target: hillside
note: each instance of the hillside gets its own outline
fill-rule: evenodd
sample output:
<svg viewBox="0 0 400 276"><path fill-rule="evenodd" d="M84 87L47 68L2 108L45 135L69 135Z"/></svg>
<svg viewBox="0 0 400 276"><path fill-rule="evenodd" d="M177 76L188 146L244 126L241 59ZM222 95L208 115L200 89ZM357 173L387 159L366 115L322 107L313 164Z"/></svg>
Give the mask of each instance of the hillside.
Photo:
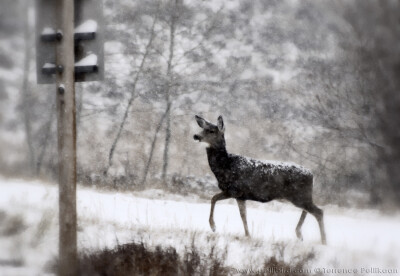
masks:
<svg viewBox="0 0 400 276"><path fill-rule="evenodd" d="M295 262L308 254L313 253L311 260L303 267L318 275L324 269L350 269L359 271L348 274L379 275L376 271L368 274L365 269L398 269L400 264L396 254L400 249L400 240L397 234L400 230L399 214L388 215L372 210L361 211L330 206L324 206L328 243L327 247L320 244L317 224L311 216L307 218L303 227L304 242L298 241L295 236L294 228L300 216L301 211L287 203L273 202L266 204L250 203L248 207L248 221L252 238L245 238L237 206L233 201L225 201L217 204L215 216L217 230L215 234L209 229L208 218L210 205L208 201L190 197L181 197L155 190L132 193L118 193L80 187L77 193L78 215L78 246L81 253L88 253L132 242L142 243L148 248L173 246L180 256L194 244L199 251L208 252L214 245L217 256L222 256L227 252L225 258L220 260L225 265L238 270L250 269L255 270L262 268L265 261L273 256L288 263ZM57 189L52 183L1 178L0 185L2 192L0 199L0 245L0 258L2 275L30 275L43 274L55 260L57 253L58 234Z"/></svg>

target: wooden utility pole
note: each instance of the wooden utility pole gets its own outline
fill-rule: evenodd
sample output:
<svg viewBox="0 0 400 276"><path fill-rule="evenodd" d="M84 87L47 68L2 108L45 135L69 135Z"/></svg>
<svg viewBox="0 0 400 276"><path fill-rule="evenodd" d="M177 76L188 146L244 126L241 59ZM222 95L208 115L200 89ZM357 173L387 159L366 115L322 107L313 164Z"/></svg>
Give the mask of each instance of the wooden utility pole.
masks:
<svg viewBox="0 0 400 276"><path fill-rule="evenodd" d="M74 62L74 0L57 0L58 27L62 34L62 38L56 48L56 61L57 71L56 76L57 98L58 142L59 168L59 269L58 273L62 276L69 276L76 275L77 271L77 234L76 189L76 138L75 107Z"/></svg>
<svg viewBox="0 0 400 276"><path fill-rule="evenodd" d="M58 132L59 180L59 269L58 274L62 276L71 276L77 274L77 221L76 198L76 119L75 98L75 81L103 81L104 70L103 37L104 22L103 17L102 1L94 0L36 0L36 50L37 84L51 84L56 83L56 96Z"/></svg>

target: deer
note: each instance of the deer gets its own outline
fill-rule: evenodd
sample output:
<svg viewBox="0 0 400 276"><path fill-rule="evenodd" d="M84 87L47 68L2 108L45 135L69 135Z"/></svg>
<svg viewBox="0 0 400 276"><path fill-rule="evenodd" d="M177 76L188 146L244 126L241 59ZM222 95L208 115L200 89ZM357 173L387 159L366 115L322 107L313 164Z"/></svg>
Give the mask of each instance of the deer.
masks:
<svg viewBox="0 0 400 276"><path fill-rule="evenodd" d="M247 223L246 212L246 201L249 200L265 203L277 199L286 200L302 210L301 215L295 230L296 235L299 240L303 240L301 229L308 212L315 217L319 226L322 244L326 244L326 237L323 216L323 211L314 204L312 196L313 186L313 175L311 171L299 165L293 163L274 161L261 161L239 155L228 153L226 149L226 145L224 136L225 128L224 122L222 116L218 116L217 125L211 123L196 114L195 119L202 131L193 136L194 140L201 142L207 143L206 151L209 165L218 182L218 188L222 191L211 198L211 207L209 221L210 227L214 233L216 229L214 218L214 211L216 202L218 201L232 198L236 200L243 224L246 238L250 236Z"/></svg>

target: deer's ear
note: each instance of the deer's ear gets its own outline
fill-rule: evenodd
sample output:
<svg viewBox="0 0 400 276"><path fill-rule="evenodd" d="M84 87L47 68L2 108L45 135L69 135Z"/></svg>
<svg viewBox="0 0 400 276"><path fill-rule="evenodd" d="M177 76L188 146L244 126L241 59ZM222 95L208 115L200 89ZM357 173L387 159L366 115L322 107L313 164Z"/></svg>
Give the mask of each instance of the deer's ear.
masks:
<svg viewBox="0 0 400 276"><path fill-rule="evenodd" d="M195 118L198 124L201 128L206 128L207 124L205 120L199 116L197 115L195 115Z"/></svg>
<svg viewBox="0 0 400 276"><path fill-rule="evenodd" d="M222 116L219 116L218 119L218 123L217 125L220 132L224 132L225 128L225 127Z"/></svg>

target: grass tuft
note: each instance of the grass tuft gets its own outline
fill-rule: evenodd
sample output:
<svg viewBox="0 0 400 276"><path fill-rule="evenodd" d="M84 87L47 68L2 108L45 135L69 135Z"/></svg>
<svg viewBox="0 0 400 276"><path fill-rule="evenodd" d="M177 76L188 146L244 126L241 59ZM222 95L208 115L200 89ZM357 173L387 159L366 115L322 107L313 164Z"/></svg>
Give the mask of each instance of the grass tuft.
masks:
<svg viewBox="0 0 400 276"><path fill-rule="evenodd" d="M216 252L216 248L212 247L208 254L204 254L193 245L185 249L182 258L177 252L175 248L157 246L153 249L149 248L142 242L139 243L133 242L128 244L118 245L112 249L104 249L94 252L81 253L79 257L79 265L77 275L104 275L111 276L134 275L161 275L165 276L174 275L183 275L187 276L196 275L219 275L224 276L229 274L230 269L224 265L224 258L226 252L221 255ZM50 272L57 273L58 260L56 260L48 266Z"/></svg>
<svg viewBox="0 0 400 276"><path fill-rule="evenodd" d="M0 235L8 237L17 235L21 233L26 230L27 226L24 219L22 215L9 215L2 211L0 211Z"/></svg>

